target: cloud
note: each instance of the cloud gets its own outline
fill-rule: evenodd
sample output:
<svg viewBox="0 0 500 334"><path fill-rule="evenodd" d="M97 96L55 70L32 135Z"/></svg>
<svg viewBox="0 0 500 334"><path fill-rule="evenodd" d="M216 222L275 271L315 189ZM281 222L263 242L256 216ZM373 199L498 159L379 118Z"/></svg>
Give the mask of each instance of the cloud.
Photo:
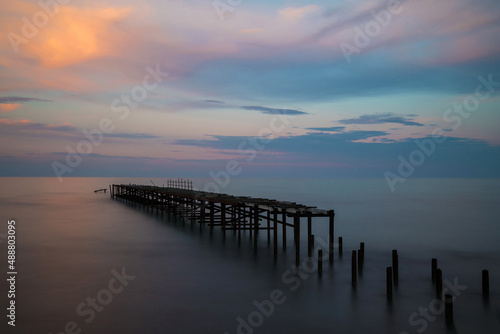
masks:
<svg viewBox="0 0 500 334"><path fill-rule="evenodd" d="M159 136L141 133L132 133L128 134L124 133L117 133L113 134L108 134L104 135L107 137L118 138L138 139L149 139L162 138Z"/></svg>
<svg viewBox="0 0 500 334"><path fill-rule="evenodd" d="M311 144L315 143L320 146L324 145L328 146L335 143L347 143L370 138L388 135L389 133L382 131L367 131L357 130L338 133L313 133L304 135L289 137L280 137L272 140L269 149L273 149L274 145L282 146L283 143L285 148L287 142L292 143L300 143L302 144L294 148L298 150L306 143ZM177 145L197 146L197 147L217 149L228 150L235 150L239 148L241 143L248 142L255 142L261 139L257 137L231 136L213 135L209 139L203 140L182 139L173 141L172 144Z"/></svg>
<svg viewBox="0 0 500 334"><path fill-rule="evenodd" d="M308 114L307 112L299 111L300 110L288 109L273 108L258 106L241 106L240 108L242 109L259 111L264 114L270 114L275 115L279 114L286 115L299 115Z"/></svg>
<svg viewBox="0 0 500 334"><path fill-rule="evenodd" d="M10 133L12 135L21 135L24 137L30 136L31 137L58 137L63 136L67 139L70 135L78 139L83 136L80 129L71 125L55 125L51 124L37 123L26 120L15 121L4 119L0 119L0 129L2 130L2 134ZM151 139L162 138L162 137L154 135L142 133L113 133L109 134L104 134L105 137L113 138L136 139Z"/></svg>
<svg viewBox="0 0 500 334"><path fill-rule="evenodd" d="M17 109L20 108L21 105L18 103L12 103L8 104L0 104L0 113L9 112Z"/></svg>
<svg viewBox="0 0 500 334"><path fill-rule="evenodd" d="M213 100L207 99L209 100L204 100L204 102L211 103L225 104L224 103L224 102L217 100Z"/></svg>
<svg viewBox="0 0 500 334"><path fill-rule="evenodd" d="M320 8L316 5L307 5L309 6L297 7L288 7L279 11L280 16L281 16L289 20L293 20L293 21L302 19L307 14L318 10Z"/></svg>
<svg viewBox="0 0 500 334"><path fill-rule="evenodd" d="M339 123L344 124L375 124L392 123L396 123L409 126L423 126L425 125L414 121L410 118L406 118L401 116L395 116L391 113L384 113L386 114L367 115L363 115L357 118L345 119L338 121Z"/></svg>
<svg viewBox="0 0 500 334"><path fill-rule="evenodd" d="M41 130L61 132L75 132L78 130L74 126L68 125L56 125L32 122L28 120L22 120L16 121L14 120L0 119L0 126L8 127L14 129L15 132L28 132L35 135L35 131L39 132Z"/></svg>
<svg viewBox="0 0 500 334"><path fill-rule="evenodd" d="M318 131L331 132L337 132L342 131L346 128L341 126L339 127L319 127L305 128L308 130Z"/></svg>
<svg viewBox="0 0 500 334"><path fill-rule="evenodd" d="M52 100L36 98L27 97L13 96L7 96L3 97L0 97L0 104L10 104L14 103L33 102L37 102L35 101L44 102L53 102Z"/></svg>

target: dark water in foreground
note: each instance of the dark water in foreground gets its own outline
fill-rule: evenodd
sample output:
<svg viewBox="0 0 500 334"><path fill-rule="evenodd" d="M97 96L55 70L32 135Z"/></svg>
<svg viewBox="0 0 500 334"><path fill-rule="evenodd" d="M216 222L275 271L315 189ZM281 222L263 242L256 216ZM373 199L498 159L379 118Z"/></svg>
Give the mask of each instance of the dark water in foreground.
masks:
<svg viewBox="0 0 500 334"><path fill-rule="evenodd" d="M109 194L94 194L93 190L115 183L149 183L149 179L66 178L62 184L51 178L0 178L0 264L3 278L7 276L7 220L15 218L17 238L16 327L7 326L8 287L4 278L0 284L2 317L1 332L14 333L221 333L500 333L500 180L413 179L403 183L393 195L383 180L233 180L223 192L293 201L336 211L336 235L344 238L344 258L335 257L334 267L325 264L322 278L301 271L300 276L291 273L295 255L291 247L274 262L263 232L256 255L248 238L238 247L236 239L229 233L225 244L217 232L211 238L209 233L173 217L160 217L110 199ZM453 286L457 297L454 306L455 322L453 327L447 327L430 278L430 260L437 257L445 279ZM391 306L385 297L385 268L391 265L391 249L398 249L400 280ZM350 283L350 250L359 248L361 240L366 244L364 271L354 291ZM490 301L483 300L481 293L481 269L490 269ZM312 233L327 240L327 221L319 220ZM198 179L195 184L202 189L206 180ZM166 180L152 179L159 186ZM303 258L307 255L303 239ZM247 324L239 326L242 318Z"/></svg>

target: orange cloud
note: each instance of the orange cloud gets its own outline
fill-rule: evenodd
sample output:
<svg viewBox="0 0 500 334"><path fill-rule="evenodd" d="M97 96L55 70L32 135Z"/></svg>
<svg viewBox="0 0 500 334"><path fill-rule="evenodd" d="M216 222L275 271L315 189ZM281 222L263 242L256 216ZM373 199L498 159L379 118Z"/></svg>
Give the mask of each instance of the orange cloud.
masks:
<svg viewBox="0 0 500 334"><path fill-rule="evenodd" d="M308 5L310 6L298 7L288 7L284 9L279 11L279 14L287 19L292 20L297 20L301 19L306 15L311 12L315 11L320 8L316 5Z"/></svg>
<svg viewBox="0 0 500 334"><path fill-rule="evenodd" d="M7 112L15 110L19 108L20 108L21 105L18 103L12 103L8 104L0 104L0 113L5 112Z"/></svg>
<svg viewBox="0 0 500 334"><path fill-rule="evenodd" d="M61 7L59 13L53 17L51 22L44 27L40 28L39 33L35 38L27 43L24 48L24 52L28 55L39 60L42 65L50 68L61 67L91 59L114 54L110 38L113 32L112 24L122 19L128 15L129 9L108 8L102 9L80 9L73 7Z"/></svg>

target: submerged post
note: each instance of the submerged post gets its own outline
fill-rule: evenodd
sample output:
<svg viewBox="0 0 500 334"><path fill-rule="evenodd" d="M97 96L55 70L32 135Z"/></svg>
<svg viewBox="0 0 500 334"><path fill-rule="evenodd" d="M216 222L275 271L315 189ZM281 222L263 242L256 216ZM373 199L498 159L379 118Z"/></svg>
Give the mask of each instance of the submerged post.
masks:
<svg viewBox="0 0 500 334"><path fill-rule="evenodd" d="M450 325L453 323L453 296L450 294L445 294L445 314L446 322L449 326Z"/></svg>
<svg viewBox="0 0 500 334"><path fill-rule="evenodd" d="M274 254L274 259L277 259L277 255L278 249L277 251L278 245L278 239L277 228L278 216L278 212L276 208L274 208L273 211L273 234L274 250L273 248Z"/></svg>
<svg viewBox="0 0 500 334"><path fill-rule="evenodd" d="M311 243L312 232L312 221L311 212L308 212L307 219L307 228L308 234L307 232L308 248L308 256L311 256L312 248L314 247Z"/></svg>
<svg viewBox="0 0 500 334"><path fill-rule="evenodd" d="M309 237L308 246L308 254L309 258L311 256L314 249L314 237L315 239L314 235L312 235Z"/></svg>
<svg viewBox="0 0 500 334"><path fill-rule="evenodd" d="M392 259L393 277L394 285L397 286L398 284L399 273L398 272L398 257L397 250L393 250L392 253Z"/></svg>
<svg viewBox="0 0 500 334"><path fill-rule="evenodd" d="M318 250L318 276L321 277L322 275L323 256L323 250L319 249L321 250Z"/></svg>
<svg viewBox="0 0 500 334"><path fill-rule="evenodd" d="M482 273L482 292L485 297L489 296L489 274L488 270L483 270Z"/></svg>
<svg viewBox="0 0 500 334"><path fill-rule="evenodd" d="M436 258L432 258L432 264L431 262L432 270L432 282L434 283L436 282L437 274L437 260Z"/></svg>
<svg viewBox="0 0 500 334"><path fill-rule="evenodd" d="M386 270L386 282L387 298L390 303L392 300L392 267L387 267Z"/></svg>
<svg viewBox="0 0 500 334"><path fill-rule="evenodd" d="M299 211L296 211L294 218L294 227L295 233L294 233L296 241L295 245L296 249L296 265L298 266L300 262L300 215Z"/></svg>
<svg viewBox="0 0 500 334"><path fill-rule="evenodd" d="M329 260L330 264L333 264L333 260L334 242L334 217L335 215L334 210L330 210L328 211L329 219Z"/></svg>
<svg viewBox="0 0 500 334"><path fill-rule="evenodd" d="M343 253L343 239L344 238L340 237L338 239L338 247L339 257L342 257Z"/></svg>
<svg viewBox="0 0 500 334"><path fill-rule="evenodd" d="M257 249L258 239L259 218L259 208L257 204L255 204L254 207L254 247L255 251Z"/></svg>
<svg viewBox="0 0 500 334"><path fill-rule="evenodd" d="M283 210L282 213L282 240L283 250L286 250L286 222L287 224L286 210Z"/></svg>
<svg viewBox="0 0 500 334"><path fill-rule="evenodd" d="M357 273L356 260L356 250L353 250L352 252L351 265L351 282L353 287L355 287L357 278L356 277Z"/></svg>
<svg viewBox="0 0 500 334"><path fill-rule="evenodd" d="M438 268L436 272L437 273L436 278L436 297L439 299L441 299L442 295L442 270Z"/></svg>

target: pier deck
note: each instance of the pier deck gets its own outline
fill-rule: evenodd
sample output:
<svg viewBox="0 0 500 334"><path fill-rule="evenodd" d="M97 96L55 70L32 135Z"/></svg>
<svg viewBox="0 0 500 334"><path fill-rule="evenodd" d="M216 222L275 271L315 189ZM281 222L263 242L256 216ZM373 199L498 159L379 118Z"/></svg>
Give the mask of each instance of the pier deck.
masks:
<svg viewBox="0 0 500 334"><path fill-rule="evenodd" d="M241 243L242 231L247 230L254 243L254 248L257 249L259 231L265 231L267 235L267 242L274 245L274 257L277 258L278 240L278 225L281 228L282 246L286 250L287 240L287 229L292 229L294 245L296 252L296 264L300 262L300 225L303 219L307 220L307 231L308 251L310 255L313 247L312 224L314 217L329 217L329 260L333 263L334 231L334 210L321 210L315 207L271 199L206 192L192 189L192 184L188 181L182 181L178 183L168 182L167 187L130 184L110 185L110 192L111 198L139 204L151 210L156 210L157 214L170 213L181 216L192 224L197 222L202 230L203 226L209 226L211 234L216 226L221 228L224 238L227 230L238 234L238 242Z"/></svg>

